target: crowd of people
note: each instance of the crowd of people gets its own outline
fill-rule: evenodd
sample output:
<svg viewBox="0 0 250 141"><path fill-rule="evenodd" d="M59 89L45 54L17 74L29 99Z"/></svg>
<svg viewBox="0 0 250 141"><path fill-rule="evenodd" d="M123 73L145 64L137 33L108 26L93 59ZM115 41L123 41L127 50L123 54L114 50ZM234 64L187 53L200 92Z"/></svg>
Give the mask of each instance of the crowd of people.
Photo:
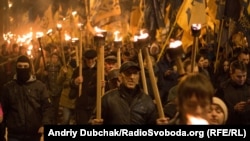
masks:
<svg viewBox="0 0 250 141"><path fill-rule="evenodd" d="M31 58L26 54L27 49L25 46L11 45L4 43L0 49L0 69L1 73L0 96L0 104L1 139L5 139L5 129L8 129L7 141L39 141L43 133L43 125L49 124L56 125L101 125L105 124L126 125L188 125L197 124L216 125L239 124L246 125L250 123L250 84L248 72L250 71L249 65L249 50L245 47L237 47L234 51L234 56L230 58L220 58L218 65L214 65L215 60L211 59L211 52L200 49L197 54L195 60L191 60L191 55L182 57L180 63L166 51L159 61L151 51L151 62L140 62L137 49L132 47L126 50L122 50L120 61L116 51L105 51L104 62L104 80L101 80L101 86L97 85L98 67L98 52L95 47L84 49L82 56L82 61L76 58L76 51L70 46L63 47L63 56L61 49L57 49L50 51L43 50L46 55L37 55L36 58ZM105 92L101 99L101 117L96 116L98 112L97 101L97 91L98 87L104 88ZM149 69L151 66L154 71L153 75L156 81L158 93L156 93L153 87ZM160 115L156 97L159 94L161 105L165 116ZM147 81L146 86L148 91L144 91L143 81ZM79 62L83 63L80 71ZM176 66L181 66L184 71L179 71L180 67ZM217 66L217 71L213 71L215 66ZM37 58L39 63L34 63ZM142 76L142 71L146 73Z"/></svg>

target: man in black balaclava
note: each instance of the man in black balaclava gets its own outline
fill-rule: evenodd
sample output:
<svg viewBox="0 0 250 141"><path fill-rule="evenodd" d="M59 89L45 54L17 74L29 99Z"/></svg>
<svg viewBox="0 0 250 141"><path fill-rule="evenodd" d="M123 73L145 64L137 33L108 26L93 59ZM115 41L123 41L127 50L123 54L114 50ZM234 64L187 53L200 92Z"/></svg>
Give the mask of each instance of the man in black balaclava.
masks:
<svg viewBox="0 0 250 141"><path fill-rule="evenodd" d="M16 77L17 81L19 84L23 84L29 80L31 75L31 64L29 58L26 56L21 56L17 59L16 70Z"/></svg>
<svg viewBox="0 0 250 141"><path fill-rule="evenodd" d="M39 141L43 134L44 130L43 125L48 124L54 124L54 108L50 98L49 92L45 84L41 81L36 79L31 73L31 69L32 67L29 58L26 56L21 56L17 59L16 66L16 74L13 79L3 85L0 96L0 102L2 106L4 115L3 126L4 124L4 129L7 128L8 135L6 139L10 141L12 140L25 141Z"/></svg>

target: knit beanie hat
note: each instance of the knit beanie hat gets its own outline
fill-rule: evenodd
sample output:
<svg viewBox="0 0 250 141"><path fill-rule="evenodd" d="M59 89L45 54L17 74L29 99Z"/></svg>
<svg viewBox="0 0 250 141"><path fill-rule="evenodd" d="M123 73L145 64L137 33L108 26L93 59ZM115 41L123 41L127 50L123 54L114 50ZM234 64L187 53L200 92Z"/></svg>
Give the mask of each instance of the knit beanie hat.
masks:
<svg viewBox="0 0 250 141"><path fill-rule="evenodd" d="M30 63L31 65L30 60L27 56L23 55L22 55L19 57L18 58L16 62L18 63L19 62L25 62L29 63L30 66Z"/></svg>
<svg viewBox="0 0 250 141"><path fill-rule="evenodd" d="M16 64L19 62L25 62L29 63L29 70L31 70L31 63L29 58L25 55L20 55L22 56L19 56L16 62Z"/></svg>
<svg viewBox="0 0 250 141"><path fill-rule="evenodd" d="M88 49L85 53L84 51L84 57L87 59L92 59L96 57L97 57L97 53L96 50L92 49L89 50Z"/></svg>
<svg viewBox="0 0 250 141"><path fill-rule="evenodd" d="M228 110L226 105L221 99L217 97L213 97L213 104L219 105L223 111L224 115L225 115L224 118L224 123L227 121L228 117Z"/></svg>

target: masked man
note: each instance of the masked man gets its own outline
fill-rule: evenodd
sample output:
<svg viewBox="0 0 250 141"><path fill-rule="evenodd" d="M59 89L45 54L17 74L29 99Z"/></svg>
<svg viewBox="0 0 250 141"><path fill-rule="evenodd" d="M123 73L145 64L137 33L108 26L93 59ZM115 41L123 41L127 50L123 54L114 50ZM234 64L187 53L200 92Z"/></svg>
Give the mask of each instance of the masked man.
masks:
<svg viewBox="0 0 250 141"><path fill-rule="evenodd" d="M47 89L45 84L38 80L36 80L35 76L31 75L31 64L29 58L26 56L21 56L17 59L16 68L16 74L13 79L6 83L3 87L1 94L1 103L3 108L4 116L4 125L6 125L8 134L7 141L40 141L40 138L43 133L43 125L48 124L53 124L53 107L49 97L49 93Z"/></svg>

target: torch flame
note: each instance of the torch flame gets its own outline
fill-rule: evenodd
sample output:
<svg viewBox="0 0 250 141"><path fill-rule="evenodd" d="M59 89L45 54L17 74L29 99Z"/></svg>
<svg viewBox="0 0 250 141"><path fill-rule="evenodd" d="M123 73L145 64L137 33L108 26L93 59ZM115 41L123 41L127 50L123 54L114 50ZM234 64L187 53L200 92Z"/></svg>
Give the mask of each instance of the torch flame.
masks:
<svg viewBox="0 0 250 141"><path fill-rule="evenodd" d="M114 34L115 38L114 41L118 41L116 42L122 41L122 37L120 37L117 35L121 33L119 31L115 31Z"/></svg>
<svg viewBox="0 0 250 141"><path fill-rule="evenodd" d="M73 17L74 16L77 14L77 11L74 11L71 13Z"/></svg>
<svg viewBox="0 0 250 141"><path fill-rule="evenodd" d="M71 39L71 42L74 43L80 39L75 37Z"/></svg>
<svg viewBox="0 0 250 141"><path fill-rule="evenodd" d="M33 45L29 45L27 49L27 54L32 60L33 57L32 53Z"/></svg>
<svg viewBox="0 0 250 141"><path fill-rule="evenodd" d="M208 125L208 124L207 120L204 119L200 117L196 117L191 115L187 115L188 122L186 123L189 125Z"/></svg>
<svg viewBox="0 0 250 141"><path fill-rule="evenodd" d="M183 43L179 40L174 41L170 42L170 43L169 47L172 48L176 48L181 46L182 44Z"/></svg>
<svg viewBox="0 0 250 141"><path fill-rule="evenodd" d="M31 40L32 40L33 32L29 32L29 33L22 35L18 35L16 42L21 46L23 46L24 44L28 44L26 45L30 44Z"/></svg>
<svg viewBox="0 0 250 141"><path fill-rule="evenodd" d="M138 36L138 39L145 39L150 35L148 33L144 33L142 29L140 32L140 36Z"/></svg>
<svg viewBox="0 0 250 141"><path fill-rule="evenodd" d="M79 29L82 29L83 28L83 24L81 23L79 23L77 24Z"/></svg>
<svg viewBox="0 0 250 141"><path fill-rule="evenodd" d="M65 34L64 37L65 37L65 41L67 41L71 40L71 36L67 34Z"/></svg>
<svg viewBox="0 0 250 141"><path fill-rule="evenodd" d="M36 32L36 38L40 38L43 37L44 33L42 32Z"/></svg>
<svg viewBox="0 0 250 141"><path fill-rule="evenodd" d="M95 31L95 32L99 33L104 32L106 32L106 30L101 29L97 27L94 27Z"/></svg>
<svg viewBox="0 0 250 141"><path fill-rule="evenodd" d="M62 27L62 24L58 23L57 24L57 28L59 31Z"/></svg>
<svg viewBox="0 0 250 141"><path fill-rule="evenodd" d="M49 35L51 35L53 31L52 29L49 29L46 34Z"/></svg>
<svg viewBox="0 0 250 141"><path fill-rule="evenodd" d="M96 35L96 36L103 37L104 37L103 33L107 31L102 29L101 29L97 27L93 28L95 29Z"/></svg>
<svg viewBox="0 0 250 141"><path fill-rule="evenodd" d="M137 42L138 40L138 36L134 36L133 39L134 42Z"/></svg>
<svg viewBox="0 0 250 141"><path fill-rule="evenodd" d="M201 24L192 24L193 31L194 30L200 30L201 28Z"/></svg>

